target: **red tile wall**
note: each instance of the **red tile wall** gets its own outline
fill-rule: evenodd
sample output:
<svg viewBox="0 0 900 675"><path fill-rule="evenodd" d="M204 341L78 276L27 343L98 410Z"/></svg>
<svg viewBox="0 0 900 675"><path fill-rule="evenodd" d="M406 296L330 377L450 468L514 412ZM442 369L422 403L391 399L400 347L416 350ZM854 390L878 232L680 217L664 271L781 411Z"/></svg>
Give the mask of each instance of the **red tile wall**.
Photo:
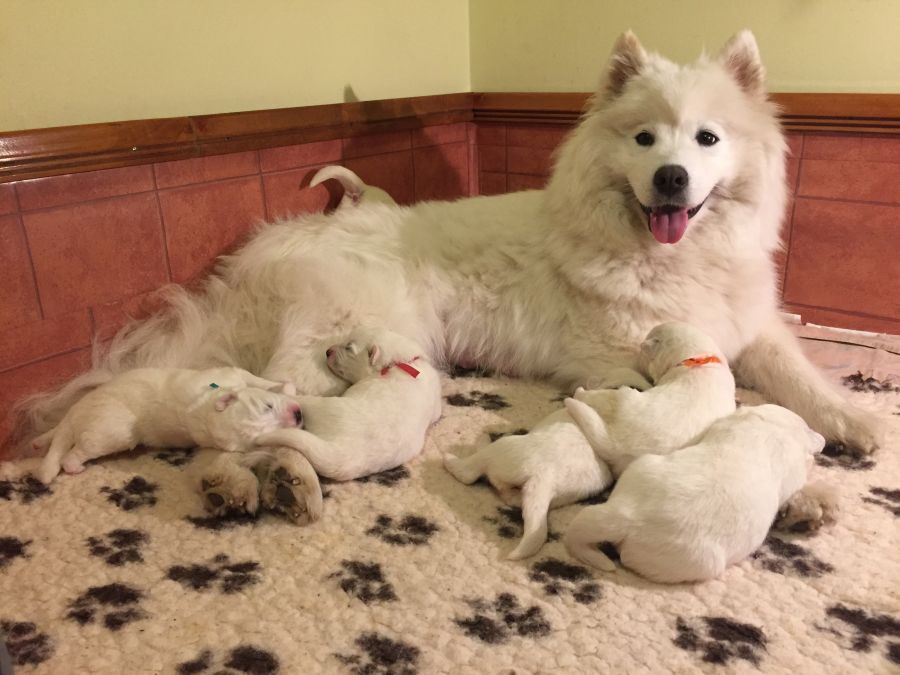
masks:
<svg viewBox="0 0 900 675"><path fill-rule="evenodd" d="M303 188L317 167L340 162L358 173L366 182L386 189L400 203L541 188L551 171L554 151L569 128L563 125L462 123L142 166L52 177L0 185L0 416L0 458L12 423L11 405L21 397L55 385L88 365L92 340L107 340L131 317L145 316L160 305L154 291L168 282L192 282L205 275L217 255L237 247L257 222L326 209L331 198L325 187ZM846 135L792 134L788 174L791 196L784 228L785 252L777 257L787 309L803 314L804 320L852 328L900 333L900 144L899 138Z"/></svg>

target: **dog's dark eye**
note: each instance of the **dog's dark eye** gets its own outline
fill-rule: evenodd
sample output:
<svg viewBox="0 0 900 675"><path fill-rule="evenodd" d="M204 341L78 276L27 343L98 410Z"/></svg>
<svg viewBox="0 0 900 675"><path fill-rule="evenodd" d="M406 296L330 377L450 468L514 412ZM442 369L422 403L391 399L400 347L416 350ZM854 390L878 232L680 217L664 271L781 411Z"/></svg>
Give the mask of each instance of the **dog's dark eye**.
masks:
<svg viewBox="0 0 900 675"><path fill-rule="evenodd" d="M699 144L706 147L714 145L720 140L718 136L711 132L706 130L703 130L697 133L696 139Z"/></svg>
<svg viewBox="0 0 900 675"><path fill-rule="evenodd" d="M265 405L268 410L273 410L274 408L274 406L272 404L269 403Z"/></svg>
<svg viewBox="0 0 900 675"><path fill-rule="evenodd" d="M642 131L635 136L635 140L639 145L644 146L651 146L654 144L655 140L654 136L650 133L646 131Z"/></svg>

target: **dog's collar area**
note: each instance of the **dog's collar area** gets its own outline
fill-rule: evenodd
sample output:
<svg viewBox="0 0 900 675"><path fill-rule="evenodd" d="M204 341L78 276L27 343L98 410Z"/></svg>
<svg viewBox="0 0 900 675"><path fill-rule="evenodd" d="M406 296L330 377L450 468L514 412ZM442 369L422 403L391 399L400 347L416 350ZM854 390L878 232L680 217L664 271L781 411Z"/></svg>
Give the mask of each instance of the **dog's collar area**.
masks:
<svg viewBox="0 0 900 675"><path fill-rule="evenodd" d="M721 364L723 362L716 355L707 355L705 356L694 357L683 360L678 365L690 368L697 367L708 364L713 363Z"/></svg>
<svg viewBox="0 0 900 675"><path fill-rule="evenodd" d="M412 359L408 362L395 362L384 367L381 371L381 375L383 376L387 375L390 370L395 367L410 375L414 379L418 377L421 372L410 364L416 361L420 358L417 356Z"/></svg>

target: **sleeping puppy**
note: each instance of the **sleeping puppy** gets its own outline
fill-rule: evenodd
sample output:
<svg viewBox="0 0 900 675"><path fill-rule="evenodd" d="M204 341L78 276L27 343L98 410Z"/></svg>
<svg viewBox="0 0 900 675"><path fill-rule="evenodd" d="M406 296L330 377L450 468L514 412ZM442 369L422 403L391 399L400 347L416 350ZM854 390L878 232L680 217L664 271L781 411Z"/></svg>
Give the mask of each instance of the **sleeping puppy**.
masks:
<svg viewBox="0 0 900 675"><path fill-rule="evenodd" d="M356 206L362 203L378 203L396 205L395 200L385 191L377 187L365 184L354 172L342 166L333 165L324 167L315 173L308 187L314 187L327 180L331 179L335 180L343 187L344 193L337 208L341 209Z"/></svg>
<svg viewBox="0 0 900 675"><path fill-rule="evenodd" d="M34 440L32 445L37 449L49 448L35 476L43 483L50 483L63 467L67 473L79 473L86 461L133 448L140 444L157 447L183 447L207 446L233 452L243 451L253 447L253 440L257 435L282 427L297 427L303 423L299 405L290 397L279 392L294 393L293 386L260 378L244 370L229 367L203 370L167 368L146 368L127 371L94 389L73 405L58 426Z"/></svg>
<svg viewBox="0 0 900 675"><path fill-rule="evenodd" d="M571 523L565 535L565 546L574 557L607 571L615 570L613 562L596 547L604 541L613 544L617 549L623 565L652 580L669 583L700 581L719 577L727 567L748 557L763 541L781 505L804 486L813 455L823 450L824 437L809 429L801 417L777 405L745 406L731 415L715 422L698 443L666 455L645 455L634 460L622 474L606 504L584 508Z"/></svg>
<svg viewBox="0 0 900 675"><path fill-rule="evenodd" d="M698 329L686 323L672 322L659 325L650 331L641 346L641 358L655 386L644 392L624 387L617 390L576 391L573 398L565 399L566 409L584 434L597 456L608 464L616 475L620 475L632 460L644 454L664 454L695 442L713 422L735 411L735 381L724 356L711 338Z"/></svg>
<svg viewBox="0 0 900 675"><path fill-rule="evenodd" d="M507 558L515 560L535 555L547 539L547 513L549 509L570 504L600 492L613 481L608 467L598 460L584 436L565 410L559 410L541 420L528 434L502 437L465 458L448 454L444 456L444 464L448 471L461 482L469 485L485 474L507 504L522 507L524 531L521 541Z"/></svg>
<svg viewBox="0 0 900 675"><path fill-rule="evenodd" d="M326 352L327 365L338 376L352 384L341 397L301 396L297 398L302 409L305 429L285 428L261 435L256 440L257 446L285 446L301 452L321 476L340 481L347 481L396 467L410 460L422 451L427 430L441 415L440 375L424 358L422 349L409 339L387 330L362 328L353 332L347 342L330 347Z"/></svg>

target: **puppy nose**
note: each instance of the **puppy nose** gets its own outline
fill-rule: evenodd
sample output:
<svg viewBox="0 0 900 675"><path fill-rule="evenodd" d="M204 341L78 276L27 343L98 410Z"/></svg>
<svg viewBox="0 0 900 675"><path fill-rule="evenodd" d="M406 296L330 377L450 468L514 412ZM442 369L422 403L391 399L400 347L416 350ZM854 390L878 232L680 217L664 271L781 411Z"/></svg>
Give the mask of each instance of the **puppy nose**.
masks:
<svg viewBox="0 0 900 675"><path fill-rule="evenodd" d="M303 422L302 413L300 408L296 408L293 412L294 419L297 426L301 427Z"/></svg>
<svg viewBox="0 0 900 675"><path fill-rule="evenodd" d="M653 179L653 184L657 192L662 195L667 197L671 197L682 191L688 186L689 180L689 176L685 168L679 165L664 165L655 172Z"/></svg>

